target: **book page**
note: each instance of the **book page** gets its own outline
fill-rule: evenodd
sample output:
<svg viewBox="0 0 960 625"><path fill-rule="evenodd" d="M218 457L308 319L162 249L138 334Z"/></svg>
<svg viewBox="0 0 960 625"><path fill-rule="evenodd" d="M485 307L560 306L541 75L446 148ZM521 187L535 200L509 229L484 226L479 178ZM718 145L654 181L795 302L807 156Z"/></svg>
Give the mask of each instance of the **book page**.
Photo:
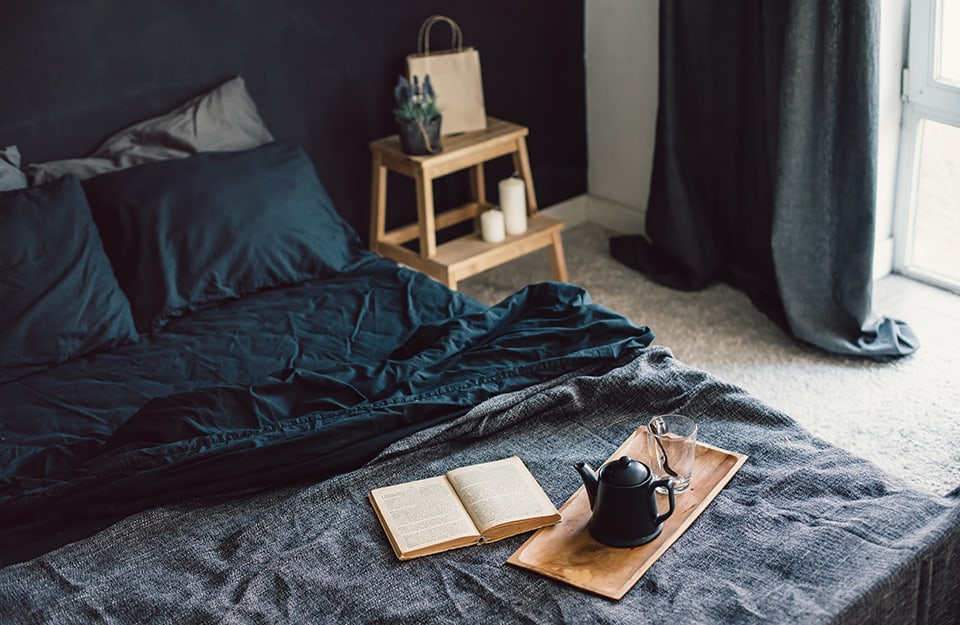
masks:
<svg viewBox="0 0 960 625"><path fill-rule="evenodd" d="M557 515L557 510L521 460L515 456L506 459L465 467L448 472L447 476L481 533L496 525L528 518Z"/></svg>
<svg viewBox="0 0 960 625"><path fill-rule="evenodd" d="M479 537L477 529L444 475L397 485L373 489L370 496L396 548L404 554L411 551L460 538Z"/></svg>

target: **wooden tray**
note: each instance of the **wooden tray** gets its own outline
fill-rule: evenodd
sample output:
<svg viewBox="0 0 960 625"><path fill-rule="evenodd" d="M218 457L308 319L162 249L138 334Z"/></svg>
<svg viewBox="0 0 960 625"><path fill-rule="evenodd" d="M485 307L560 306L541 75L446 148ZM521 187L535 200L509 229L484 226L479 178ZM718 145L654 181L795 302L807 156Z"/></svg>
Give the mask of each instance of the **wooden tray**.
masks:
<svg viewBox="0 0 960 625"><path fill-rule="evenodd" d="M632 548L613 548L599 543L590 536L587 527L591 512L584 486L577 490L560 509L562 520L558 524L538 530L510 556L507 562L611 599L620 600L652 565L694 521L725 486L746 460L747 456L697 442L693 479L689 490L676 496L675 511L665 522L661 535L647 544ZM646 427L640 427L611 455L610 461L626 454L650 465L646 444ZM667 495L657 495L661 511L669 508Z"/></svg>

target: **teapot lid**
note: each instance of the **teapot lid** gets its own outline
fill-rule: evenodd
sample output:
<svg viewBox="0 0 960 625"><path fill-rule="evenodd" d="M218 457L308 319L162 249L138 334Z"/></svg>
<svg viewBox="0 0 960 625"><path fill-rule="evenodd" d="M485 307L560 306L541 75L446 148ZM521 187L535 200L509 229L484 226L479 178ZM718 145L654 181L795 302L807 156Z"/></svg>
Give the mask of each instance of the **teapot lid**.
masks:
<svg viewBox="0 0 960 625"><path fill-rule="evenodd" d="M632 459L628 456L621 456L618 460L608 463L603 470L603 480L610 484L618 486L627 487L634 486L642 484L648 480L650 473L649 469L644 463Z"/></svg>

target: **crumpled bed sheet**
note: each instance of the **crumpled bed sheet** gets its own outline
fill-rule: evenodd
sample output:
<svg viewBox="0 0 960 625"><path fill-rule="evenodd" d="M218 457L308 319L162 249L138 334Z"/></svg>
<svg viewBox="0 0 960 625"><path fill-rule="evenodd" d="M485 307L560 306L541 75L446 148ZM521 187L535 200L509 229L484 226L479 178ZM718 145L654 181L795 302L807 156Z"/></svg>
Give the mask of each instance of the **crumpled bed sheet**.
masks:
<svg viewBox="0 0 960 625"><path fill-rule="evenodd" d="M594 362L603 362L651 341L653 333L592 302L582 288L560 283L534 284L489 309L418 274L372 256L352 274L259 294L185 317L142 343L102 353L0 387L0 458L0 565L32 557L104 527L132 512L184 499L316 480L358 467L391 442L418 429L458 416L492 395L517 390Z"/></svg>

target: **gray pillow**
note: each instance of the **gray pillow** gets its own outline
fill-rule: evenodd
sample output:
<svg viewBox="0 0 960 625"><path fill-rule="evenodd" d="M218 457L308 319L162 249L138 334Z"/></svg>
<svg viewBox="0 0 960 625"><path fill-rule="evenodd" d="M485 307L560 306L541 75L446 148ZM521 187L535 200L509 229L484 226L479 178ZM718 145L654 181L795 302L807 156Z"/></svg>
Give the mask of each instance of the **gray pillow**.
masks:
<svg viewBox="0 0 960 625"><path fill-rule="evenodd" d="M4 148L0 149L0 191L21 189L27 187L27 179L23 172L19 169L20 161L20 155L17 146L9 146Z"/></svg>
<svg viewBox="0 0 960 625"><path fill-rule="evenodd" d="M251 149L272 141L273 137L263 123L242 78L237 76L207 93L192 99L165 115L140 122L124 129L111 136L86 158L70 159L27 165L26 172L31 185L43 184L69 173L81 179L146 163L183 158L200 152L219 151L234 151Z"/></svg>

